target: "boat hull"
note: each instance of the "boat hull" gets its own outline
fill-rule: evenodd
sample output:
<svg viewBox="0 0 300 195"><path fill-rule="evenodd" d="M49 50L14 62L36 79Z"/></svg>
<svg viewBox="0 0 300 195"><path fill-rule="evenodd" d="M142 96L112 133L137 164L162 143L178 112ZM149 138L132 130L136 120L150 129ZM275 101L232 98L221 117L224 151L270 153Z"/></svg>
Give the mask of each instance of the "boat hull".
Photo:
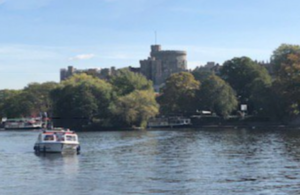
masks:
<svg viewBox="0 0 300 195"><path fill-rule="evenodd" d="M80 151L80 146L79 144L71 143L36 143L34 147L35 152L40 153L79 153Z"/></svg>
<svg viewBox="0 0 300 195"><path fill-rule="evenodd" d="M37 129L41 129L42 127L42 123L28 124L26 124L26 122L21 121L23 122L5 122L4 127L5 130L26 130Z"/></svg>
<svg viewBox="0 0 300 195"><path fill-rule="evenodd" d="M162 118L157 118L151 119L148 123L148 124L147 128L151 129L152 128L186 128L192 126L191 121L189 118L177 117L168 117L164 118L164 117Z"/></svg>

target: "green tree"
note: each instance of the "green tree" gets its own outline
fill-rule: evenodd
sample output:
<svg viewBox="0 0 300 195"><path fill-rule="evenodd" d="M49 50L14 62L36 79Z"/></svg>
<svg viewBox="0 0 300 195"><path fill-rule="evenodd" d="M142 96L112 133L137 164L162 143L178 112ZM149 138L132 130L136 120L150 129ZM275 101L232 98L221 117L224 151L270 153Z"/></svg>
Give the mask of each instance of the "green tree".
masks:
<svg viewBox="0 0 300 195"><path fill-rule="evenodd" d="M281 44L278 48L274 50L272 55L271 58L271 63L273 67L273 69L276 75L280 74L283 63L284 64L286 65L292 63L289 58L289 55L294 54L300 54L300 47L299 45L285 44ZM283 71L284 73L284 70Z"/></svg>
<svg viewBox="0 0 300 195"><path fill-rule="evenodd" d="M30 102L31 102L32 107L30 109L31 115L34 116L38 116L40 112L46 112L51 113L52 111L52 103L50 97L50 92L55 89L58 85L57 83L53 82L47 82L43 83L32 83L27 86L23 89L23 95L26 100Z"/></svg>
<svg viewBox="0 0 300 195"><path fill-rule="evenodd" d="M108 83L104 81L85 74L78 74L61 83L59 87L52 91L51 96L54 103L54 117L57 119L56 122L59 126L75 128L82 128L96 121L103 124L108 117L110 113L109 109L111 101L112 95L112 86Z"/></svg>
<svg viewBox="0 0 300 195"><path fill-rule="evenodd" d="M276 113L283 113L282 108L283 102L279 95L274 91L271 83L266 83L260 79L258 78L253 81L251 85L251 89L250 102L252 102L254 113L256 115L264 117L268 117L276 119L281 118L282 115L278 116L277 115Z"/></svg>
<svg viewBox="0 0 300 195"><path fill-rule="evenodd" d="M0 90L0 118L7 117L7 115L5 107L8 102L8 99L14 95L18 93L18 91L16 90L10 90L6 89L4 90Z"/></svg>
<svg viewBox="0 0 300 195"><path fill-rule="evenodd" d="M2 95L0 107L2 117L14 118L21 117L27 117L31 115L32 108L33 106L32 102L26 98L25 93L24 94L23 90L18 90L12 91L14 90L11 90L7 91L2 91L1 95Z"/></svg>
<svg viewBox="0 0 300 195"><path fill-rule="evenodd" d="M286 57L289 59L283 61L286 61L281 64L279 75L278 73L276 80L274 84L277 87L273 90L277 92L278 96L282 97L283 101L284 103L285 101L285 106L286 106L284 110L289 113L290 116L298 116L300 113L300 53L296 54L290 54Z"/></svg>
<svg viewBox="0 0 300 195"><path fill-rule="evenodd" d="M147 123L147 121L151 118L156 116L159 112L159 107L155 99L155 95L153 91L147 90L136 90L131 93L124 96L119 97L115 102L115 103L112 108L112 110L113 114L117 116L123 125L130 126L146 127Z"/></svg>
<svg viewBox="0 0 300 195"><path fill-rule="evenodd" d="M208 71L208 70L202 67L198 68L197 68L192 71L192 73L195 79L198 81L202 82L209 77L214 74L212 71Z"/></svg>
<svg viewBox="0 0 300 195"><path fill-rule="evenodd" d="M225 62L220 72L221 76L225 81L229 83L232 88L236 91L237 97L240 104L247 104L249 109L249 113L253 112L255 107L252 102L250 98L253 92L254 81L260 80L264 85L268 85L272 82L271 78L269 74L265 68L259 65L247 57L242 57L240 58L234 58Z"/></svg>
<svg viewBox="0 0 300 195"><path fill-rule="evenodd" d="M20 117L39 116L40 111L46 112L50 112L51 110L50 92L57 87L57 84L53 82L47 82L42 84L36 83L32 83L27 86L22 90L4 90L0 91L0 114L2 117L5 116L11 118Z"/></svg>
<svg viewBox="0 0 300 195"><path fill-rule="evenodd" d="M162 109L160 110L165 114L187 114L194 113L196 110L194 106L194 101L196 90L198 90L200 86L200 82L196 81L194 77L191 73L185 72L180 72L182 73L177 73L170 76L166 81L165 85L162 90L162 94L158 99L160 105Z"/></svg>
<svg viewBox="0 0 300 195"><path fill-rule="evenodd" d="M202 82L201 89L197 91L197 97L196 95L197 104L197 108L201 110L208 110L213 112L220 116L226 117L233 111L237 109L238 102L236 98L234 90L222 79L216 75L212 75L206 79Z"/></svg>
<svg viewBox="0 0 300 195"><path fill-rule="evenodd" d="M116 91L118 95L126 95L136 90L153 90L152 82L148 80L142 75L138 73L135 73L127 69L122 69L118 71L116 75L112 76L111 80L110 78L110 83L113 85L114 89L114 91Z"/></svg>

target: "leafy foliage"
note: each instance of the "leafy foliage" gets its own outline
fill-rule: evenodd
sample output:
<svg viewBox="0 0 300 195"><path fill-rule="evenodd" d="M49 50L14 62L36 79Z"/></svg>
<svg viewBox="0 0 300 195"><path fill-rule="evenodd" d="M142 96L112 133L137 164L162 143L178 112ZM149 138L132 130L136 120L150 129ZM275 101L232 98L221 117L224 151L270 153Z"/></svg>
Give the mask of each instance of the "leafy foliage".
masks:
<svg viewBox="0 0 300 195"><path fill-rule="evenodd" d="M111 101L112 87L110 84L104 81L85 74L76 75L67 80L62 83L60 87L53 91L52 90L51 96L54 103L54 118L60 119L55 122L60 126L69 127L81 128L91 123L95 119L105 119L109 114L109 106Z"/></svg>
<svg viewBox="0 0 300 195"><path fill-rule="evenodd" d="M286 111L291 115L299 115L300 113L300 53L296 54L290 54L286 57L289 58L283 61L286 61L282 63L280 67L280 71L277 77L276 83L277 89L273 89L277 91L278 95L282 97L282 98L286 104L286 106L285 111Z"/></svg>
<svg viewBox="0 0 300 195"><path fill-rule="evenodd" d="M158 113L159 111L159 107L155 99L155 94L151 91L140 90L136 90L131 93L127 95L119 97L116 101L112 109L112 111L115 115L119 117L120 121L122 121L125 125L130 126L146 127L147 122L151 117L155 117Z"/></svg>
<svg viewBox="0 0 300 195"><path fill-rule="evenodd" d="M194 70L192 72L193 75L196 80L202 82L209 77L215 73L212 72L207 70L207 69L200 67L201 68L197 68Z"/></svg>
<svg viewBox="0 0 300 195"><path fill-rule="evenodd" d="M251 100L251 95L253 91L254 82L259 80L261 82L265 85L271 84L272 81L270 76L266 69L257 64L247 57L242 57L240 58L234 58L231 60L225 62L221 70L221 76L225 81L229 83L231 87L235 90L240 104L247 104L249 109L250 113L254 111L254 104Z"/></svg>
<svg viewBox="0 0 300 195"><path fill-rule="evenodd" d="M40 112L51 112L51 101L49 95L50 91L51 91L57 87L57 84L53 82L47 82L42 84L36 83L32 83L30 84L22 90L2 90L0 93L1 98L0 108L2 117L12 117L10 118L19 117L38 116Z"/></svg>
<svg viewBox="0 0 300 195"><path fill-rule="evenodd" d="M162 91L162 95L158 98L158 100L162 108L163 113L186 114L195 112L196 110L193 104L195 96L196 90L198 90L200 86L200 82L196 81L191 73L183 72L179 73L177 73L172 75L168 78L164 87Z"/></svg>
<svg viewBox="0 0 300 195"><path fill-rule="evenodd" d="M113 86L114 87L114 91L116 91L118 95L126 95L136 90L153 90L152 83L152 82L146 79L143 75L136 73L133 72L127 69L122 69L118 71L116 75L115 75L111 78L110 82Z"/></svg>
<svg viewBox="0 0 300 195"><path fill-rule="evenodd" d="M1 104L0 108L2 117L9 117L13 118L16 117L20 117L27 116L31 114L31 108L33 107L32 103L25 98L24 94L21 90L17 90L19 91L9 92L9 94Z"/></svg>
<svg viewBox="0 0 300 195"><path fill-rule="evenodd" d="M206 79L202 82L201 89L197 91L197 96L196 98L198 107L197 108L201 110L208 110L213 112L217 114L218 115L225 117L227 116L233 111L237 108L238 102L235 96L235 93L233 89L223 80L219 77L215 75L212 75Z"/></svg>
<svg viewBox="0 0 300 195"><path fill-rule="evenodd" d="M291 60L290 58L289 60L289 55L294 54L300 54L300 47L299 45L285 44L281 44L277 49L273 51L273 53L271 57L271 63L273 67L274 71L276 75L280 74L281 70L283 64L288 64L292 63Z"/></svg>
<svg viewBox="0 0 300 195"><path fill-rule="evenodd" d="M52 111L52 103L50 97L50 92L58 86L58 84L54 82L47 82L42 84L36 83L32 83L25 87L23 91L24 98L32 104L31 111L30 111L32 116L38 116L40 112L47 112L51 113Z"/></svg>

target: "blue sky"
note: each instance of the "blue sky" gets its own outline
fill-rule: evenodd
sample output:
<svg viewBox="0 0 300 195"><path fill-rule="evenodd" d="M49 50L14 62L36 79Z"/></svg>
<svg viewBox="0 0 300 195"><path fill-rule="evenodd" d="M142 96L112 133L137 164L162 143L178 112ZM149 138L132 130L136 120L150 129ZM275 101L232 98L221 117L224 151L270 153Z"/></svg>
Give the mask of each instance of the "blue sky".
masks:
<svg viewBox="0 0 300 195"><path fill-rule="evenodd" d="M300 14L299 10L300 1L294 0L253 0L249 1L233 0L116 0L0 0L0 89L21 89L32 82L59 81L59 74L60 68L66 68L69 64L80 69L99 67L104 68L114 66L118 68L129 66L139 67L139 60L148 58L150 50L150 45L155 43L154 32L157 31L157 43L161 44L163 49L170 50L186 50L188 55L188 68L192 69L209 61L221 63L234 57L246 56L259 60L269 60L273 50L283 43L300 44Z"/></svg>

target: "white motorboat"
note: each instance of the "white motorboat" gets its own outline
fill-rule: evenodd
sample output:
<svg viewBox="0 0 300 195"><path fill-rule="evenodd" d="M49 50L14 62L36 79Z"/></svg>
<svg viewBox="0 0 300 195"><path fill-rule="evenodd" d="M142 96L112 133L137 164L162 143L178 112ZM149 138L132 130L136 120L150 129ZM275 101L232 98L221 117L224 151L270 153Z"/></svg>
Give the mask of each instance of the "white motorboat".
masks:
<svg viewBox="0 0 300 195"><path fill-rule="evenodd" d="M35 152L40 153L75 153L79 154L80 152L80 145L79 143L77 134L73 131L60 129L55 129L51 130L43 130L39 135L34 147Z"/></svg>

